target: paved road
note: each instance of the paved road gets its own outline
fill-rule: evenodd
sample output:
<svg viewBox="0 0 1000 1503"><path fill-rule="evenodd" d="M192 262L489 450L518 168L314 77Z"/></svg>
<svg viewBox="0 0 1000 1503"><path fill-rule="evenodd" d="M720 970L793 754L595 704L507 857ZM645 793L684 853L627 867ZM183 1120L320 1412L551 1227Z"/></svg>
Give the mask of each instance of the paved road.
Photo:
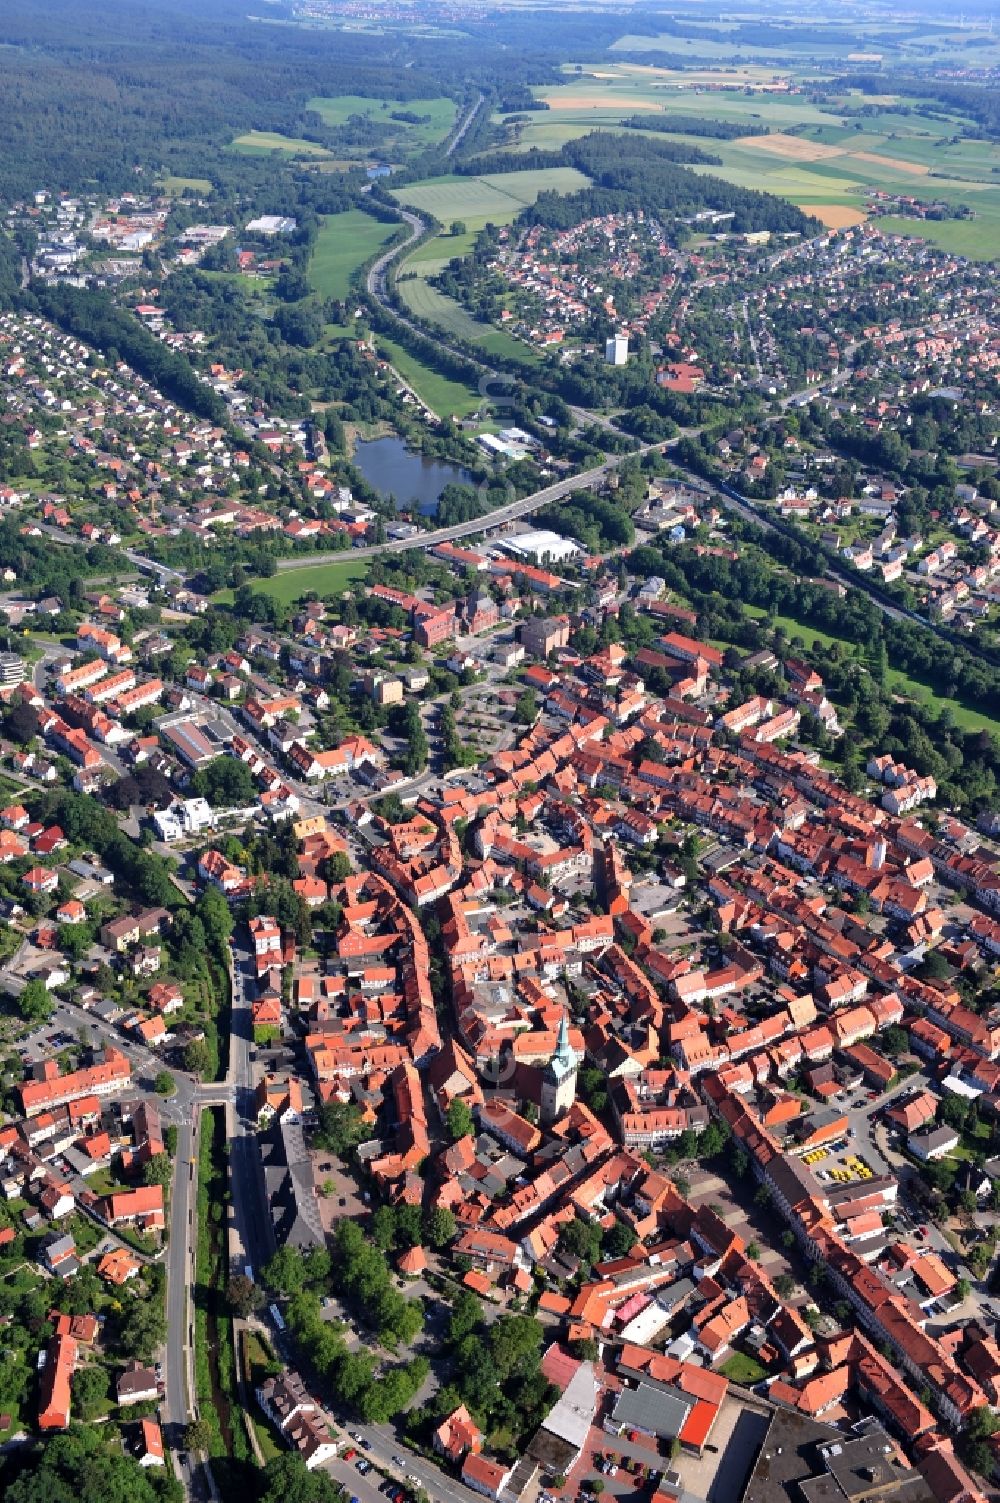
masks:
<svg viewBox="0 0 1000 1503"><path fill-rule="evenodd" d="M137 570L158 576L158 582L162 585L172 580L179 583L185 578L184 573L150 558L129 548L122 548L118 550ZM81 540L74 534L46 523L34 520L33 525L54 541L63 546L79 547ZM88 582L93 585L100 581L92 579Z"/></svg>
<svg viewBox="0 0 1000 1503"><path fill-rule="evenodd" d="M323 563L376 556L381 554L431 548L445 541L454 541L495 531L581 489L600 484L631 455L611 456L603 463L588 470L553 483L540 490L478 518L449 527L420 532L411 537L389 540L383 544L279 560L277 566L279 571L310 567ZM634 453L644 453L661 446L647 446Z"/></svg>
<svg viewBox="0 0 1000 1503"><path fill-rule="evenodd" d="M194 1217L196 1212L198 1137L195 1123L190 1120L179 1124L175 1174L171 1195L170 1231L167 1266L167 1345L163 1415L168 1431L168 1439L175 1450L182 1444L183 1429L192 1415L193 1386L191 1380L193 1317L188 1296L195 1283L195 1238Z"/></svg>
<svg viewBox="0 0 1000 1503"><path fill-rule="evenodd" d="M275 1250L272 1222L266 1198L260 1154L256 1135L254 1097L257 1071L253 1059L251 1004L253 988L250 950L241 936L233 941L231 974L233 988L228 1083L232 1093L227 1113L232 1220L230 1228L230 1263L239 1270L249 1264L256 1279Z"/></svg>
<svg viewBox="0 0 1000 1503"><path fill-rule="evenodd" d="M484 96L480 93L474 103L466 113L445 152L446 157L452 156L464 138L484 102Z"/></svg>
<svg viewBox="0 0 1000 1503"><path fill-rule="evenodd" d="M370 1426L360 1425L349 1430L352 1438L359 1437L368 1444L364 1454L386 1475L411 1488L422 1487L435 1503L481 1503L481 1496L431 1462L409 1451L395 1438L390 1425ZM375 1491L382 1479L373 1471L363 1480L353 1463L338 1460L328 1464L326 1470L361 1499L358 1483L366 1480L379 1503L385 1500ZM402 1465L393 1462L397 1456Z"/></svg>

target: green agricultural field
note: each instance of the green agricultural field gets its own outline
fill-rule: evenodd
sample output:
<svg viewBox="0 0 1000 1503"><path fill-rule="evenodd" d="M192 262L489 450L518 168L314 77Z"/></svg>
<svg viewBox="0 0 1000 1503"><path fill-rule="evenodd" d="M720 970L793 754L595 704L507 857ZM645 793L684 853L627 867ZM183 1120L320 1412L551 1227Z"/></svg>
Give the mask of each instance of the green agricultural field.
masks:
<svg viewBox="0 0 1000 1503"><path fill-rule="evenodd" d="M425 365L400 345L380 335L376 339L377 348L385 353L401 376L438 417L466 417L478 411L484 399L472 388L439 373Z"/></svg>
<svg viewBox="0 0 1000 1503"><path fill-rule="evenodd" d="M488 223L508 224L543 191L572 193L588 185L589 178L572 168L555 168L474 177L452 176L429 180L400 190L395 197L406 206L435 217L446 229L422 244L401 264L397 287L405 306L422 322L435 324L449 334L476 345L484 354L532 363L538 356L503 330L478 322L465 308L430 285L430 281L450 259L470 253L477 233ZM466 226L461 236L450 235L450 225L458 220Z"/></svg>
<svg viewBox="0 0 1000 1503"><path fill-rule="evenodd" d="M547 191L569 194L588 186L590 180L574 169L568 167L533 170L479 177L451 176L428 180L400 190L394 195L406 206L433 216L445 227L456 221L463 221L468 231L480 230L486 223L509 224L522 209L533 204L541 193Z"/></svg>
<svg viewBox="0 0 1000 1503"><path fill-rule="evenodd" d="M880 220L881 226L888 231L924 239L949 252L979 260L1000 260L1000 194L991 194L989 205L975 199L976 220L954 220L936 221L891 217Z"/></svg>
<svg viewBox="0 0 1000 1503"><path fill-rule="evenodd" d="M277 152L289 157L304 156L315 157L319 159L327 158L331 155L322 145L304 139L286 136L279 133L256 130L252 130L235 138L231 144L232 148L244 154L264 156Z"/></svg>
<svg viewBox="0 0 1000 1503"><path fill-rule="evenodd" d="M319 114L325 125L335 128L347 124L352 116L362 115L391 132L389 139L404 142L410 146L419 146L432 144L444 138L454 126L457 110L456 101L443 96L411 100L369 98L357 95L335 97L315 97L307 101L307 107ZM391 119L394 110L429 117L427 121L417 124Z"/></svg>
<svg viewBox="0 0 1000 1503"><path fill-rule="evenodd" d="M887 67L897 63L941 66L948 63L983 69L1000 63L1000 40L981 23L975 32L967 26L955 30L953 16L936 21L922 16L916 24L908 19L874 23L852 19L850 25L842 25L834 15L829 21L812 14L808 19L809 36L800 42L793 23L788 24L787 38L764 46L740 34L740 23L727 21L703 22L696 19L697 35L676 36L665 32L653 35L625 34L612 45L611 52L655 55L660 53L700 60L775 62L805 68L818 62L840 67L850 55L869 54L882 59ZM824 29L828 35L816 37Z"/></svg>
<svg viewBox="0 0 1000 1503"><path fill-rule="evenodd" d="M308 280L313 289L323 297L342 299L349 297L351 275L391 238L397 227L390 223L382 223L359 210L351 210L340 214L324 216L308 268Z"/></svg>
<svg viewBox="0 0 1000 1503"><path fill-rule="evenodd" d="M721 165L692 169L720 176L740 187L766 190L813 211L831 228L861 221L869 189L904 194L974 208L976 220L922 222L903 217L888 223L901 234L921 234L944 248L981 259L996 255L1000 240L1000 145L974 138L972 123L954 117L944 120L900 112L896 96L886 96L883 109L861 120L837 113L839 100L820 109L802 93L763 94L752 87L775 77L773 69L737 63L730 71L682 71L635 64L613 63L565 70L564 83L535 90L549 107L520 123L515 149L557 149L592 129L615 129L627 116L648 114L652 119L675 113L699 115L745 127L746 139L696 138L693 143L721 159ZM844 109L855 109L862 96L848 92L842 99ZM717 85L746 84L750 92ZM665 139L691 140L680 133Z"/></svg>
<svg viewBox="0 0 1000 1503"><path fill-rule="evenodd" d="M306 593L315 592L322 596L339 593L348 588L352 583L365 577L368 570L366 560L347 557L340 561L316 564L303 563L301 567L287 569L268 579L252 579L248 581L254 590L267 595L284 604L292 604ZM231 588L216 593L211 599L221 604L230 603L233 597Z"/></svg>

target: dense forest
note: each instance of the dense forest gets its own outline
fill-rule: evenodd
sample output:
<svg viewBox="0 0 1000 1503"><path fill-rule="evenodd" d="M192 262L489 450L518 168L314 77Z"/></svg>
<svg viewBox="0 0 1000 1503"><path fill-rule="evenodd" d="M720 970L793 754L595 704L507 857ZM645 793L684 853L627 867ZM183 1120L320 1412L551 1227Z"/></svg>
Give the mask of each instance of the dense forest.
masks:
<svg viewBox="0 0 1000 1503"><path fill-rule="evenodd" d="M712 119L700 116L671 112L664 116L638 114L623 119L621 123L625 127L646 132L692 135L723 140L734 140L748 133L748 125L745 119L737 122ZM752 132L756 135L770 134L770 126L755 121Z"/></svg>
<svg viewBox="0 0 1000 1503"><path fill-rule="evenodd" d="M435 37L388 29L375 34L292 24L282 6L265 19L251 18L239 0L164 0L155 6L108 0L5 0L0 18L0 196L18 199L45 185L75 192L87 187L116 191L136 185L136 178L160 170L210 179L217 188L231 178L262 182L273 169L268 161L223 151L234 135L253 128L280 132L334 148L353 134L358 144L378 146L379 127L359 120L331 129L307 105L310 98L348 94L405 101L447 95L459 101L481 90L506 109L532 106L528 85L557 82L560 62L600 55L620 34L621 20L612 14L576 15L571 29L559 13L471 15L449 30L447 49Z"/></svg>
<svg viewBox="0 0 1000 1503"><path fill-rule="evenodd" d="M931 101L952 114L968 117L987 136L994 139L1000 137L1000 92L993 86L963 83L894 71L850 75L831 80L821 90L824 97L853 90L869 96L899 95L905 99ZM919 113L928 112L928 105L912 105Z"/></svg>
<svg viewBox="0 0 1000 1503"><path fill-rule="evenodd" d="M670 221L707 210L735 214L731 227L737 234L769 229L775 233L809 233L814 223L797 206L765 193L734 186L716 177L694 174L677 165L676 144L637 135L627 138L613 133L593 132L566 144L560 154L563 164L575 167L592 179L592 186L566 197L548 191L522 213L521 222L557 229L569 228L586 218L641 209Z"/></svg>
<svg viewBox="0 0 1000 1503"><path fill-rule="evenodd" d="M188 410L217 424L224 424L227 416L225 404L213 390L199 379L189 361L154 337L132 313L115 305L107 294L66 284L41 286L34 295L41 312L66 331L99 349L110 357L119 356L172 400Z"/></svg>

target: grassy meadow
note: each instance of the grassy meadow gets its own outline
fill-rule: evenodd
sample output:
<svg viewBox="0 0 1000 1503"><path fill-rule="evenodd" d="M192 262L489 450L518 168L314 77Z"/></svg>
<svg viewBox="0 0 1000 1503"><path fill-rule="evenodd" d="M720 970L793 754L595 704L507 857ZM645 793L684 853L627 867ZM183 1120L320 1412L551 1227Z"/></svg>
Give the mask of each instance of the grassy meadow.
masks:
<svg viewBox="0 0 1000 1503"><path fill-rule="evenodd" d="M320 296L341 299L349 297L351 276L392 237L396 227L390 223L383 223L359 210L351 210L343 213L324 217L308 267L308 279L311 286Z"/></svg>
<svg viewBox="0 0 1000 1503"><path fill-rule="evenodd" d="M322 596L342 592L356 581L364 578L369 570L366 561L346 556L343 561L318 564L303 563L301 567L288 568L267 579L251 579L247 581L255 591L267 595L284 604L293 604L306 593L315 592ZM230 603L233 597L232 589L224 589L213 595L212 599L221 604Z"/></svg>
<svg viewBox="0 0 1000 1503"><path fill-rule="evenodd" d="M362 116L389 130L384 146L392 149L424 147L443 139L453 128L457 112L456 102L444 96L410 100L367 98L356 94L337 97L314 97L307 101L307 108L318 114L325 125L334 128L343 126L354 116ZM404 112L428 118L417 123L392 119L393 112ZM383 147L376 147L375 152L381 152Z"/></svg>

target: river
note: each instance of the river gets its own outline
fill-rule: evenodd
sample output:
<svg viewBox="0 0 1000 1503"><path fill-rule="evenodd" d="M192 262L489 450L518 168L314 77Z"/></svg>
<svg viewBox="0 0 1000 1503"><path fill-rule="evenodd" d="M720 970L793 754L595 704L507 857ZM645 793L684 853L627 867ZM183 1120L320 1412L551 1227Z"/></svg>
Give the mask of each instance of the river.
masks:
<svg viewBox="0 0 1000 1503"><path fill-rule="evenodd" d="M393 496L399 510L409 510L415 505L424 515L434 515L442 492L448 484L474 484L471 474L461 467L426 457L412 450L398 436L388 436L373 440L357 442L353 456L353 462L369 484L383 497Z"/></svg>

